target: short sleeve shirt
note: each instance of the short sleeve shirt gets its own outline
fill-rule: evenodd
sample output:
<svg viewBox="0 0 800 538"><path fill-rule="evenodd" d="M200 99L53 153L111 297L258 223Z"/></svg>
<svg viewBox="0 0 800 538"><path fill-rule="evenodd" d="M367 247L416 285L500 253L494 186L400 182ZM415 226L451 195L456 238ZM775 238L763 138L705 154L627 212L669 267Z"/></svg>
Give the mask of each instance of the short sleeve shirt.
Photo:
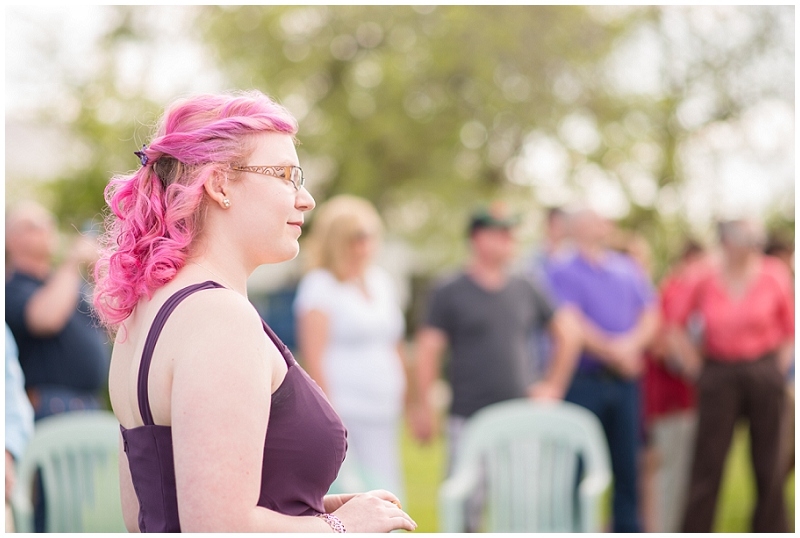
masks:
<svg viewBox="0 0 800 538"><path fill-rule="evenodd" d="M82 292L76 309L60 332L52 336L42 337L31 334L25 320L25 310L30 299L45 282L31 276L16 272L6 284L6 300L5 309L6 321L14 336L19 350L19 361L25 376L26 387L45 385L58 385L81 391L93 392L99 390L107 381L110 352L108 340L92 314L91 307L84 297L89 293Z"/></svg>
<svg viewBox="0 0 800 538"><path fill-rule="evenodd" d="M525 397L530 380L529 359L530 348L529 343L532 331L548 324L554 313L554 308L543 292L529 279L518 276L511 276L503 289L495 291L486 290L466 274L462 273L438 282L429 298L423 323L446 333L450 346L450 356L447 367L447 375L453 391L451 414L468 417L487 405L514 398Z"/></svg>
<svg viewBox="0 0 800 538"><path fill-rule="evenodd" d="M690 314L698 312L704 324L703 348L705 353L719 360L735 361L756 359L766 353L773 351L783 343L794 338L794 304L791 277L788 269L776 258L766 256L762 260L760 270L741 297L734 297L730 295L721 279L720 269L715 266L708 266L694 275L690 290L675 307L672 317L673 322L685 324Z"/></svg>
<svg viewBox="0 0 800 538"><path fill-rule="evenodd" d="M370 266L365 275L366 296L355 282L339 280L327 269L315 269L306 274L299 284L293 307L296 316L312 310L322 311L329 319L329 332L322 360L322 367L326 378L328 395L334 407L342 416L376 420L390 419L401 415L405 390L405 377L397 347L404 334L405 322L393 280L388 272L377 266Z"/></svg>
<svg viewBox="0 0 800 538"><path fill-rule="evenodd" d="M605 332L612 334L622 334L634 328L644 310L655 304L657 297L654 287L633 259L626 255L608 251L598 263L591 262L578 253L566 261L550 266L548 274L553 291L560 304L569 304L579 309L583 315ZM580 372L595 372L602 369L601 361L585 350L581 356L578 368Z"/></svg>

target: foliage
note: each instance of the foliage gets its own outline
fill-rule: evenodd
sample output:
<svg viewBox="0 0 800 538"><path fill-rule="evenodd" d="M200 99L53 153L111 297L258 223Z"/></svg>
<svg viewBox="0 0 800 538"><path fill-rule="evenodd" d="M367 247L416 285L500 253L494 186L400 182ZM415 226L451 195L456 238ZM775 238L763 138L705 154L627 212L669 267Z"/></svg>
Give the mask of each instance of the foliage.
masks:
<svg viewBox="0 0 800 538"><path fill-rule="evenodd" d="M558 87L566 79L588 81L598 76L601 61L625 26L622 21L602 25L581 7L457 6L416 8L391 6L282 7L245 6L238 8L209 8L207 33L209 42L215 43L220 66L237 83L256 86L279 98L301 118L302 159L309 169L314 194L321 200L343 191L370 198L384 214L391 230L422 248L433 264L445 262L462 235L465 213L476 203L492 197L506 197L525 213L537 205L529 187L509 181L506 170L509 160L520 153L531 131L554 132L565 115L578 106L602 106L603 97L587 90L579 102L559 96Z"/></svg>
<svg viewBox="0 0 800 538"><path fill-rule="evenodd" d="M146 130L167 100L153 92L159 48L173 46L171 35L183 34L200 47L227 89L257 87L284 103L300 119L300 154L310 189L319 202L343 191L363 196L377 204L392 234L411 244L420 255L419 273L425 274L457 261L463 253L463 224L475 203L501 198L524 216L523 241L535 240L543 207L583 199L592 203L616 197L614 214L621 226L644 236L652 247L657 276L680 249L684 236L707 233L688 217L686 183L693 170L687 147L709 138L709 132L722 125L739 130L746 110L767 99L793 105L794 77L771 75L793 69L793 8L789 6L742 7L546 6L245 6L100 6L108 26L98 49L100 59L89 75L77 76L69 65L52 74L64 90L42 109L67 125L80 160L48 186L53 207L61 218L76 222L96 216L102 207L101 191L110 174L136 165L130 153L148 139ZM177 76L171 81L172 97L199 87ZM771 227L794 229L785 209L773 213ZM653 56L643 61L633 57L649 46ZM74 114L55 113L67 99ZM711 199L710 217L721 215Z"/></svg>
<svg viewBox="0 0 800 538"><path fill-rule="evenodd" d="M749 107L768 97L792 101L793 84L784 77L764 78L757 68L768 59L793 57L786 35L789 10L778 8L699 12L689 9L622 9L572 6L282 7L209 8L205 33L216 46L217 63L236 82L262 87L282 100L299 115L313 192L321 200L343 191L363 195L379 205L392 230L424 252L428 269L458 259L465 214L476 202L503 197L518 211L532 217L546 203L547 178L525 172L532 141L549 141L566 154L563 177L574 195L590 199L609 184L622 189L628 208L619 224L645 237L653 249L657 275L683 246L683 237L699 233L688 225L685 213L668 213L658 202L662 189L677 193L687 174L681 148L716 123L734 121ZM658 77L650 91L638 91L613 77L617 55L649 35L660 55ZM565 203L570 197L550 197L550 203ZM733 40L726 30L739 31Z"/></svg>
<svg viewBox="0 0 800 538"><path fill-rule="evenodd" d="M66 154L59 157L65 166L60 174L41 188L38 194L57 216L63 227L84 230L90 225L99 226L105 206L103 192L112 174L129 172L138 162L133 154L147 139L163 103L156 103L150 96L148 77L131 77L131 55L147 51L156 33L151 18L159 16L157 12L144 13L125 6L100 7L97 19L105 22L107 29L99 38L91 72L87 76L70 62L60 63L54 60L50 66L51 89L30 121L39 124L63 125L67 133ZM151 55L143 54L140 70L147 74L152 65ZM44 40L45 55L48 48L58 49L58 43Z"/></svg>

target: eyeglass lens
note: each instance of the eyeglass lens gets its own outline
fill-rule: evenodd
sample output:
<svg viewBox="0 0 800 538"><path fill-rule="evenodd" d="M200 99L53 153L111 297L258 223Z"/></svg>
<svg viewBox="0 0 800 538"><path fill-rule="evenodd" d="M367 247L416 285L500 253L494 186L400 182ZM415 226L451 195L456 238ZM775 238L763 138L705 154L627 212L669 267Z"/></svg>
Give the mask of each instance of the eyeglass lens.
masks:
<svg viewBox="0 0 800 538"><path fill-rule="evenodd" d="M304 179L302 169L299 167L294 166L288 167L291 171L290 172L290 180L298 191L304 184Z"/></svg>

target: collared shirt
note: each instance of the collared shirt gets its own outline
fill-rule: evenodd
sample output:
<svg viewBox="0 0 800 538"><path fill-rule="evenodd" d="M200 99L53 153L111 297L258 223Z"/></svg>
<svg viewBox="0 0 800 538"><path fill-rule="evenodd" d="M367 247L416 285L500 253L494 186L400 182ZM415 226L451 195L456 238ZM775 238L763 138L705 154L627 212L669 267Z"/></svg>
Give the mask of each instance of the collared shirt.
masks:
<svg viewBox="0 0 800 538"><path fill-rule="evenodd" d="M776 349L785 342L794 338L794 305L791 278L788 268L778 259L766 256L762 260L758 273L740 297L731 296L721 278L721 269L717 266L710 266L696 275L691 284L691 289L681 304L677 305L672 321L684 325L691 313L696 310L702 318L704 326L703 349L706 354L718 360L736 361L756 359Z"/></svg>
<svg viewBox="0 0 800 538"><path fill-rule="evenodd" d="M556 298L560 304L570 304L579 309L583 315L603 331L612 334L624 334L635 327L644 311L655 302L656 296L654 288L645 274L632 258L626 255L608 250L597 262L587 260L582 254L577 253L567 260L553 265L548 268L550 284ZM577 371L587 373L600 371L603 367L599 359L585 350L581 355Z"/></svg>

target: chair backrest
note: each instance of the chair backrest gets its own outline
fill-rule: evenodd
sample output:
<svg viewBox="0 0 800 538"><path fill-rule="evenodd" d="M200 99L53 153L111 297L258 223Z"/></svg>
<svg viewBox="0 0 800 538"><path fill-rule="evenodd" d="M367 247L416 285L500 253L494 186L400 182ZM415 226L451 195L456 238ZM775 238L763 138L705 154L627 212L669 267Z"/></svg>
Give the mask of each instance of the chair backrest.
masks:
<svg viewBox="0 0 800 538"><path fill-rule="evenodd" d="M329 488L328 494L336 494L357 493L380 489L383 485L372 473L362 466L353 453L349 453L342 464L335 480Z"/></svg>
<svg viewBox="0 0 800 538"><path fill-rule="evenodd" d="M118 459L119 423L111 412L103 411L80 411L55 415L37 421L34 434L18 467L16 487L12 495L12 506L14 511L15 529L19 532L33 532L33 497L37 470L40 474L45 498L45 532L125 532L120 500Z"/></svg>
<svg viewBox="0 0 800 538"><path fill-rule="evenodd" d="M467 490L484 489L484 503L483 530L489 532L601 532L600 504L611 477L607 440L597 417L582 407L565 402L535 402L528 400L513 400L488 406L474 415L467 423L456 458L453 474L443 485L440 495L443 529L449 532L462 532L466 515L462 505L470 494Z"/></svg>

